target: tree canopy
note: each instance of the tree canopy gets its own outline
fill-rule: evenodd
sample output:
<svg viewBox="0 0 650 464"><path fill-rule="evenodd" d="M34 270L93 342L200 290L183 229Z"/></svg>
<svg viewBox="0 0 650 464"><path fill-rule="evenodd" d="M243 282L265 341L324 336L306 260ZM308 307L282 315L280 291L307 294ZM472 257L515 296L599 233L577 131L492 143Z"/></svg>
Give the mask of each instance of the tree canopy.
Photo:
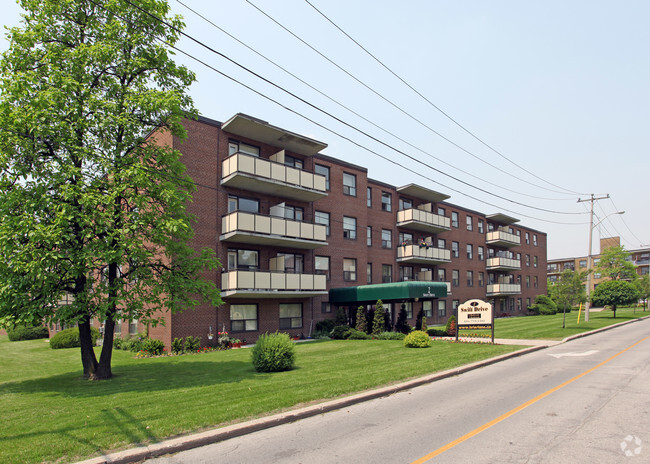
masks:
<svg viewBox="0 0 650 464"><path fill-rule="evenodd" d="M178 39L183 23L179 17L170 16L166 0L140 0L137 7L120 0L97 2L90 0L20 0L24 12L21 26L9 30L10 47L0 58L0 187L3 199L0 216L0 325L41 321L79 324L84 375L93 378L109 378L114 322L120 319L157 323L165 310L177 311L192 307L203 301L221 304L216 285L203 278L203 271L219 266L212 249L193 250L192 216L186 211L195 187L180 160L180 154L164 141L187 137L181 119L197 115L186 90L195 78L191 71L174 63L168 50ZM89 334L93 317L105 322L104 348L97 363ZM71 303L61 306L58 301L69 294ZM173 29L157 19L162 17Z"/></svg>
<svg viewBox="0 0 650 464"><path fill-rule="evenodd" d="M594 306L611 306L613 311L614 317L616 317L616 312L617 306L636 303L639 297L638 289L635 285L629 282L620 280L613 280L600 283L593 292L591 300Z"/></svg>
<svg viewBox="0 0 650 464"><path fill-rule="evenodd" d="M606 248L601 254L600 259L595 268L594 272L599 273L613 280L617 280L626 279L633 280L637 278L636 270L633 263L628 260L630 253L626 251L624 247L620 246Z"/></svg>

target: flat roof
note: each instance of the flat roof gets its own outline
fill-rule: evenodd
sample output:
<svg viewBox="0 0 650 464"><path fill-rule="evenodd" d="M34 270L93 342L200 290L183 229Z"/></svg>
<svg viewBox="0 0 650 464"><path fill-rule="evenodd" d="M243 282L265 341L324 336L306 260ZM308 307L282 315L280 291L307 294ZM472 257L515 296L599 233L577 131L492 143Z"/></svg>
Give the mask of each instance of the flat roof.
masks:
<svg viewBox="0 0 650 464"><path fill-rule="evenodd" d="M401 187L397 188L397 192L412 196L423 200L435 203L444 201L450 198L450 196L427 188L416 184L411 183Z"/></svg>
<svg viewBox="0 0 650 464"><path fill-rule="evenodd" d="M384 302L412 300L417 298L424 299L443 298L447 296L447 284L443 282L408 281L404 282L387 283L359 286L336 288L329 289L329 299L330 303L340 304L353 303L374 303L380 299Z"/></svg>
<svg viewBox="0 0 650 464"><path fill-rule="evenodd" d="M486 216L486 218L502 224L513 224L520 221L519 220L519 219L506 215L502 213L494 213L496 214L491 214Z"/></svg>
<svg viewBox="0 0 650 464"><path fill-rule="evenodd" d="M221 129L227 132L275 146L283 148L294 153L306 156L312 156L326 148L327 144L315 140L274 126L265 121L240 113L238 113L222 124Z"/></svg>

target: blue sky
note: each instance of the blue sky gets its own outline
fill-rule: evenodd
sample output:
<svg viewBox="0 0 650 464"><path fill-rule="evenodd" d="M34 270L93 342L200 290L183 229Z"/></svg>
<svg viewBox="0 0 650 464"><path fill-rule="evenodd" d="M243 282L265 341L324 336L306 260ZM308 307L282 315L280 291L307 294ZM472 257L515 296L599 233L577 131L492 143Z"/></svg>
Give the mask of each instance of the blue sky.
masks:
<svg viewBox="0 0 650 464"><path fill-rule="evenodd" d="M522 224L548 233L548 258L586 255L589 226L585 203L577 203L578 198L610 194L612 199L597 201L595 222L605 218L594 230L594 253L600 236L620 235L627 250L650 244L650 216L648 212L650 165L650 30L647 26L650 3L643 1L413 1L409 2L316 0L310 2L431 102L481 140L477 140L421 98L360 49L303 0L249 0L367 86L363 86L281 28L245 0L182 1L256 51L279 64L326 95L358 113L371 124L288 75L191 12L176 0L169 0L173 11L186 17L186 33L317 106L385 143L378 143L280 91L189 40L181 40L179 48L350 140L355 144L271 102L186 57L176 56L197 73L197 82L190 90L197 108L205 116L224 121L237 112L253 115L283 128L321 140L330 146L323 153L368 167L369 177L398 186L413 182L450 195L451 202L487 213L502 212L521 219ZM2 24L17 25L19 8L10 0L4 1ZM380 158L360 145L406 168ZM625 215L606 215L625 209Z"/></svg>

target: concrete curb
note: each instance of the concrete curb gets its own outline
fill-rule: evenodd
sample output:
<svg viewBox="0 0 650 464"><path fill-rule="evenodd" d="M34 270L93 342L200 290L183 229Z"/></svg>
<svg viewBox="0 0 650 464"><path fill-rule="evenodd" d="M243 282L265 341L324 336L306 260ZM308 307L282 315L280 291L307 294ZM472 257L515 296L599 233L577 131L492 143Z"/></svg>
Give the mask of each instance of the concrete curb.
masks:
<svg viewBox="0 0 650 464"><path fill-rule="evenodd" d="M548 347L598 333L631 323L650 318L649 315L644 317L628 321L565 338L560 342L548 340L548 344L529 347L506 354L396 384L317 404L241 423L189 435L181 436L157 443L108 454L79 462L76 464L122 464L139 462L152 458L175 453L215 443L261 430L351 406L355 404L389 395L454 376L509 359L544 349Z"/></svg>

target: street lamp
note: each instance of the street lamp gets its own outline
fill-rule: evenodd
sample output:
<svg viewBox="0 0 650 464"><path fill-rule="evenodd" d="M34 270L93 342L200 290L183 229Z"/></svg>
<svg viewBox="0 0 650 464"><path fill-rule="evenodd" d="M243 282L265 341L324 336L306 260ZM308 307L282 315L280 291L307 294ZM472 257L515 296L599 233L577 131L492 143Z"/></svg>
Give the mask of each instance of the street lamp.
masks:
<svg viewBox="0 0 650 464"><path fill-rule="evenodd" d="M593 209L592 207L590 218L589 241L589 245L587 265L587 286L586 291L587 301L585 307L585 322L589 322L589 315L590 303L589 299L591 290L591 278L592 256L592 241L593 229L601 223L610 216L615 215L620 215L625 213L625 211L619 211L611 213L604 217L594 225L593 222Z"/></svg>

